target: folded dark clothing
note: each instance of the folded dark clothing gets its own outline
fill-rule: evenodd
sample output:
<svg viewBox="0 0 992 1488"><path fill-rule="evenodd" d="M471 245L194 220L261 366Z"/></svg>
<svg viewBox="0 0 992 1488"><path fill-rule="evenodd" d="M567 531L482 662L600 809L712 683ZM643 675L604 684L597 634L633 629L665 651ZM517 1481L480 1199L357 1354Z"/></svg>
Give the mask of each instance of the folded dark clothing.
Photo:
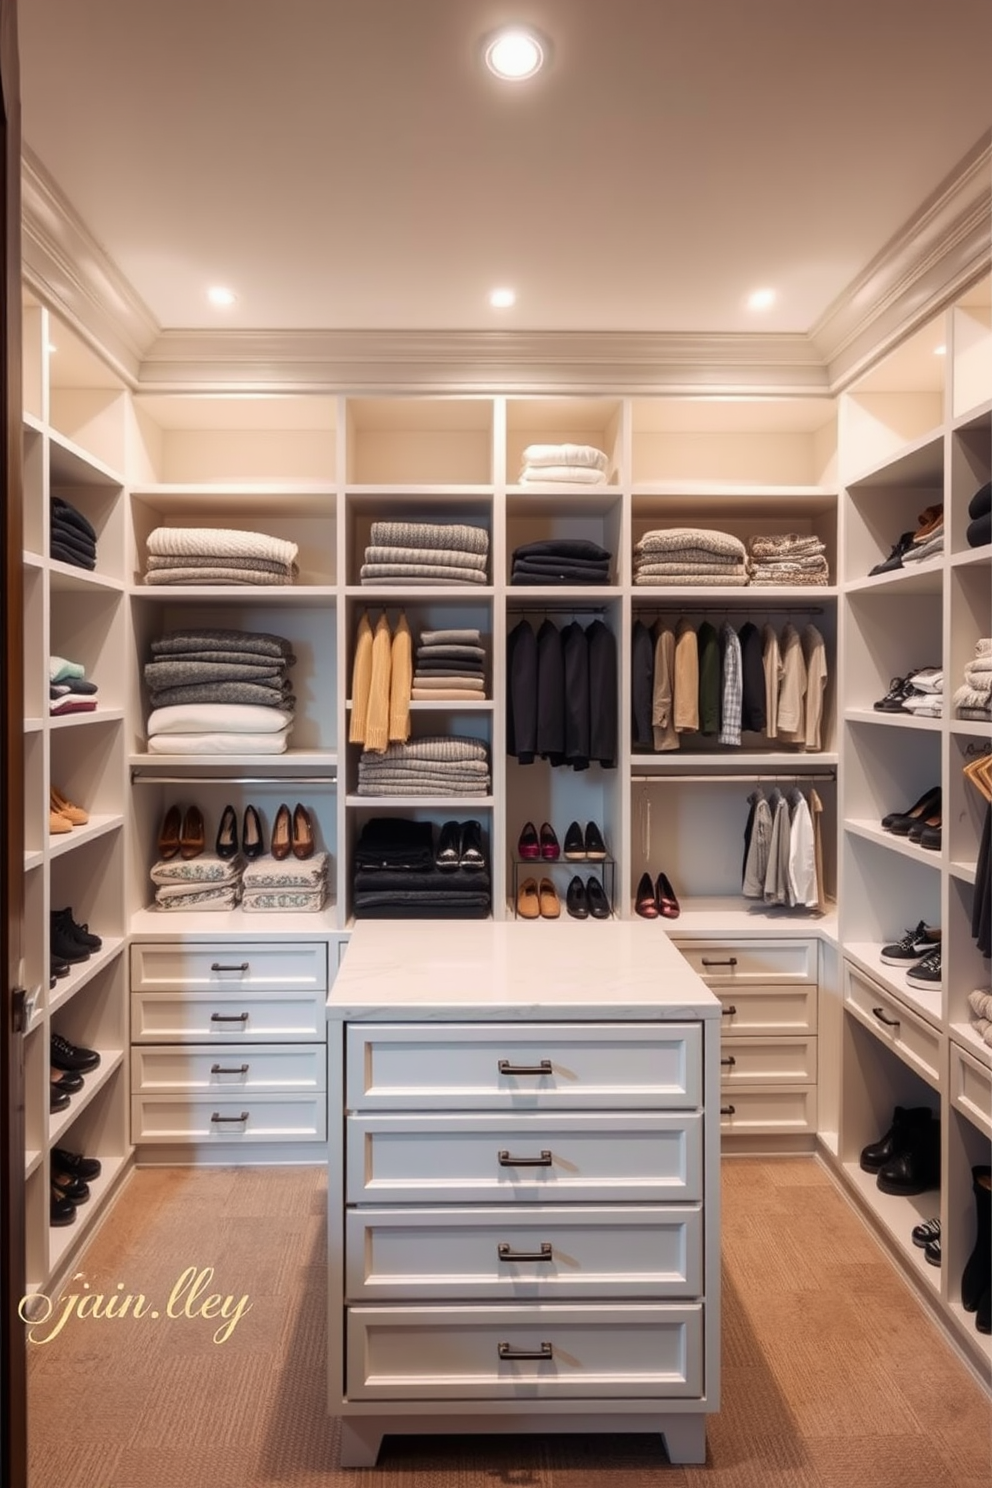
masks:
<svg viewBox="0 0 992 1488"><path fill-rule="evenodd" d="M467 661L459 664L457 658L451 658L438 661L418 660L414 669L416 674L425 675L447 676L451 675L484 677L484 666L483 662Z"/></svg>
<svg viewBox="0 0 992 1488"><path fill-rule="evenodd" d="M537 541L522 545L514 550L513 557L525 558L546 555L561 557L567 556L582 559L610 559L612 554L591 540L555 538Z"/></svg>
<svg viewBox="0 0 992 1488"><path fill-rule="evenodd" d="M415 870L424 870L434 867L433 824L394 817L372 818L363 825L354 853L355 868Z"/></svg>
<svg viewBox="0 0 992 1488"><path fill-rule="evenodd" d="M552 579L564 573L576 576L578 581L606 583L609 579L609 564L595 565L581 565L565 559L560 561L552 561L544 560L538 563L530 560L517 560L512 566L511 576L518 574L531 576L537 579L546 576Z"/></svg>
<svg viewBox="0 0 992 1488"><path fill-rule="evenodd" d="M961 719L981 721L987 721L992 720L992 707L988 708L971 707L963 705L959 705L956 710L957 717Z"/></svg>
<svg viewBox="0 0 992 1488"><path fill-rule="evenodd" d="M155 656L176 656L220 649L238 653L243 660L245 652L257 656L268 656L284 659L288 666L295 662L290 641L282 637L264 632L242 631L218 628L197 628L171 632L151 642L151 650Z"/></svg>
<svg viewBox="0 0 992 1488"><path fill-rule="evenodd" d="M536 571L547 568L556 568L566 561L570 567L577 569L586 569L592 572L606 572L609 567L609 558L586 559L567 555L548 555L522 556L514 554L513 567L524 567Z"/></svg>
<svg viewBox="0 0 992 1488"><path fill-rule="evenodd" d="M986 512L970 522L966 530L966 539L969 546L973 548L987 545L992 539L992 513Z"/></svg>
<svg viewBox="0 0 992 1488"><path fill-rule="evenodd" d="M478 906L467 906L447 904L442 907L417 904L390 904L367 906L354 905L355 918L378 920L486 920L490 914L489 902Z"/></svg>
<svg viewBox="0 0 992 1488"><path fill-rule="evenodd" d="M969 503L968 514L971 519L976 519L992 512L992 482L987 482L976 492Z"/></svg>
<svg viewBox="0 0 992 1488"><path fill-rule="evenodd" d="M490 890L489 871L464 869L440 870L435 867L429 869L411 870L381 869L359 869L354 873L353 886L356 893L393 891L437 893L452 890L476 893Z"/></svg>
<svg viewBox="0 0 992 1488"><path fill-rule="evenodd" d="M510 580L511 585L528 585L532 586L551 585L585 585L590 586L608 584L608 574L591 576L583 571L576 571L563 568L557 574L521 572L515 567Z"/></svg>
<svg viewBox="0 0 992 1488"><path fill-rule="evenodd" d="M355 908L389 904L410 906L427 905L443 908L449 905L468 907L489 906L490 897L487 891L466 892L460 891L447 892L443 891L432 892L420 891L389 890L380 892L366 891L354 894Z"/></svg>
<svg viewBox="0 0 992 1488"><path fill-rule="evenodd" d="M51 496L50 503L53 521L57 519L77 528L83 534L94 541L98 538L95 529L86 517L77 509L63 499L57 496Z"/></svg>
<svg viewBox="0 0 992 1488"><path fill-rule="evenodd" d="M96 566L95 558L86 558L73 549L65 546L53 536L50 545L50 556L55 560L92 571Z"/></svg>
<svg viewBox="0 0 992 1488"><path fill-rule="evenodd" d="M296 696L290 692L246 681L197 684L150 691L149 699L150 705L153 709L169 706L203 703L254 704L292 711L296 704Z"/></svg>
<svg viewBox="0 0 992 1488"><path fill-rule="evenodd" d="M89 679L69 677L59 684L60 696L69 693L87 695L95 695L98 691L98 685Z"/></svg>
<svg viewBox="0 0 992 1488"><path fill-rule="evenodd" d="M445 660L474 660L483 661L485 657L485 651L482 646L473 644L448 644L419 645L416 649L416 659Z"/></svg>
<svg viewBox="0 0 992 1488"><path fill-rule="evenodd" d="M52 537L57 540L63 545L85 556L95 557L97 553L97 547L95 541L87 537L76 528L53 520L51 527Z"/></svg>
<svg viewBox="0 0 992 1488"><path fill-rule="evenodd" d="M284 674L284 668L273 659L250 660L246 657L240 663L215 663L186 658L171 658L146 663L143 669L144 680L150 688L176 687L214 682L245 681L278 685Z"/></svg>

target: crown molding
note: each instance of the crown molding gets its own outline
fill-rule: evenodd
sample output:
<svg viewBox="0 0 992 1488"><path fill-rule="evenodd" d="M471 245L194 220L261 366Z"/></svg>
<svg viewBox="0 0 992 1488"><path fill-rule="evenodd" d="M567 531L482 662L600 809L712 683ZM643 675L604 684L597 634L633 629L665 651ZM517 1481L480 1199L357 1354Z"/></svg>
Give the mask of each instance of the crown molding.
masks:
<svg viewBox="0 0 992 1488"><path fill-rule="evenodd" d="M988 269L992 258L992 129L981 138L957 166L843 292L810 331L810 339L828 370L831 391L837 392L892 348L899 340L942 310L948 301Z"/></svg>

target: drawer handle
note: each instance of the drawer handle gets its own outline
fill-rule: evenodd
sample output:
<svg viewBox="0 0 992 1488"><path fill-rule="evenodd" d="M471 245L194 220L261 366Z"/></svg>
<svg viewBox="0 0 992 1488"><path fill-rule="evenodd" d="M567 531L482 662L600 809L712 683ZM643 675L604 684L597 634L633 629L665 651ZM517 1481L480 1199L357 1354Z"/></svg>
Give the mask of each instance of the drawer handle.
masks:
<svg viewBox="0 0 992 1488"><path fill-rule="evenodd" d="M732 1116L735 1112L735 1105L731 1104L729 1105L720 1107L720 1112L721 1116Z"/></svg>
<svg viewBox="0 0 992 1488"><path fill-rule="evenodd" d="M542 1341L536 1350L514 1348L509 1342L501 1341L498 1345L498 1355L501 1360L548 1360L553 1358L553 1348L550 1342Z"/></svg>
<svg viewBox="0 0 992 1488"><path fill-rule="evenodd" d="M721 1016L731 1016L736 1015L737 1009L735 1005L732 1004L721 1010Z"/></svg>
<svg viewBox="0 0 992 1488"><path fill-rule="evenodd" d="M245 1063L237 1067L231 1067L225 1068L218 1064L211 1065L211 1074L226 1074L245 1075L249 1070L249 1065Z"/></svg>
<svg viewBox="0 0 992 1488"><path fill-rule="evenodd" d="M239 1124L247 1122L249 1118L249 1112L244 1111L238 1116L223 1116L217 1112L214 1112L211 1117L211 1121L218 1124L227 1123L232 1123Z"/></svg>
<svg viewBox="0 0 992 1488"><path fill-rule="evenodd" d="M897 1019L891 1019L886 1016L883 1009L875 1006L872 1010L873 1015L884 1025L888 1027L898 1027L901 1022Z"/></svg>
<svg viewBox="0 0 992 1488"><path fill-rule="evenodd" d="M527 1157L513 1156L506 1150L500 1150L497 1155L500 1166L522 1166L534 1167L541 1166L546 1167L552 1165L552 1152L547 1149L542 1149L539 1156L535 1157L531 1156Z"/></svg>
<svg viewBox="0 0 992 1488"><path fill-rule="evenodd" d="M216 972L246 972L249 968L249 962L245 961L236 965L225 965L218 962L211 963L211 971Z"/></svg>
<svg viewBox="0 0 992 1488"><path fill-rule="evenodd" d="M508 1242L500 1242L497 1247L498 1258L500 1262L549 1262L553 1259L552 1252L552 1246L550 1242L542 1242L539 1252L514 1251Z"/></svg>
<svg viewBox="0 0 992 1488"><path fill-rule="evenodd" d="M211 1022L236 1022L247 1023L250 1013L246 1012L234 1015L223 1015L215 1012L211 1014Z"/></svg>
<svg viewBox="0 0 992 1488"><path fill-rule="evenodd" d="M497 1062L500 1075L539 1076L552 1073L552 1062L548 1059L542 1059L537 1065L514 1065L504 1058Z"/></svg>
<svg viewBox="0 0 992 1488"><path fill-rule="evenodd" d="M733 1067L736 1065L736 1059L733 1055L721 1058L720 1062L722 1066Z"/></svg>
<svg viewBox="0 0 992 1488"><path fill-rule="evenodd" d="M705 967L712 967L725 966L734 967L738 964L736 957L731 957L724 959L710 959L703 957L700 963Z"/></svg>

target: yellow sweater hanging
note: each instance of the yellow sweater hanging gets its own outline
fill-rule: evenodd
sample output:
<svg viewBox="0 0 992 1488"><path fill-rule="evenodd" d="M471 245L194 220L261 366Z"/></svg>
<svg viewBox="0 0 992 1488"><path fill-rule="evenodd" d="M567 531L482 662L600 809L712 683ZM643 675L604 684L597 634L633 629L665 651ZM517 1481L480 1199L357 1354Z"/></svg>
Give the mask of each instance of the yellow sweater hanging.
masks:
<svg viewBox="0 0 992 1488"><path fill-rule="evenodd" d="M372 670L373 637L368 613L364 612L361 618L357 633L351 688L352 706L349 734L349 742L364 744Z"/></svg>
<svg viewBox="0 0 992 1488"><path fill-rule="evenodd" d="M371 678L364 742L367 750L377 752L385 752L389 741L391 647L390 627L384 610L378 622L373 636Z"/></svg>
<svg viewBox="0 0 992 1488"><path fill-rule="evenodd" d="M405 614L401 614L393 636L391 652L390 699L388 736L390 742L406 743L410 735L410 704L413 674L412 655L412 638Z"/></svg>

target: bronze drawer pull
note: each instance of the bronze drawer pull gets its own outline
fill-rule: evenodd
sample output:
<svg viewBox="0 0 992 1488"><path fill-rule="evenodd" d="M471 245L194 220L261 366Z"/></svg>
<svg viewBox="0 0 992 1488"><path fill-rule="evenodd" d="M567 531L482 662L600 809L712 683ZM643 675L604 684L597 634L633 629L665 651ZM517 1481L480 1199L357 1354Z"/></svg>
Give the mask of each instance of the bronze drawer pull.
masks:
<svg viewBox="0 0 992 1488"><path fill-rule="evenodd" d="M529 1075L538 1076L552 1073L552 1065L550 1060L544 1058L536 1065L512 1065L507 1059L502 1059L497 1062L500 1075Z"/></svg>
<svg viewBox="0 0 992 1488"><path fill-rule="evenodd" d="M720 1115L732 1116L735 1112L735 1106L731 1104L729 1105L720 1107Z"/></svg>
<svg viewBox="0 0 992 1488"><path fill-rule="evenodd" d="M211 971L216 972L246 972L249 968L249 962L245 961L237 965L224 965L217 962L211 963Z"/></svg>
<svg viewBox="0 0 992 1488"><path fill-rule="evenodd" d="M550 1360L553 1356L553 1350L550 1342L542 1341L537 1350L515 1349L509 1342L501 1341L498 1345L498 1355L501 1360Z"/></svg>
<svg viewBox="0 0 992 1488"><path fill-rule="evenodd" d="M500 1262L549 1262L553 1259L552 1252L552 1246L550 1242L542 1242L539 1252L513 1251L508 1242L502 1242L497 1245L498 1258Z"/></svg>
<svg viewBox="0 0 992 1488"><path fill-rule="evenodd" d="M733 1055L721 1058L720 1062L722 1066L733 1067L736 1065L736 1059Z"/></svg>
<svg viewBox="0 0 992 1488"><path fill-rule="evenodd" d="M871 1009L873 1014L883 1025L890 1027L899 1027L901 1020L886 1017L883 1008L876 1007Z"/></svg>
<svg viewBox="0 0 992 1488"><path fill-rule="evenodd" d="M722 1016L731 1016L736 1015L737 1009L735 1005L731 1004L726 1008L722 1009Z"/></svg>
<svg viewBox="0 0 992 1488"><path fill-rule="evenodd" d="M547 1149L542 1149L539 1157L512 1157L508 1150L501 1150L497 1153L500 1166L552 1166L552 1152Z"/></svg>
<svg viewBox="0 0 992 1488"><path fill-rule="evenodd" d="M249 1065L246 1062L238 1067L225 1068L218 1064L211 1065L211 1074L236 1074L245 1075L249 1070Z"/></svg>
<svg viewBox="0 0 992 1488"><path fill-rule="evenodd" d="M212 1113L211 1120L214 1123L232 1123L239 1124L247 1122L249 1118L249 1111L244 1111L238 1116L223 1116L216 1112Z"/></svg>
<svg viewBox="0 0 992 1488"><path fill-rule="evenodd" d="M701 958L701 964L705 967L710 967L725 966L734 967L738 964L736 957L732 956L726 959L715 959Z"/></svg>
<svg viewBox="0 0 992 1488"><path fill-rule="evenodd" d="M239 1022L244 1023L248 1021L249 1013L245 1012L234 1015L223 1015L215 1012L211 1014L211 1022Z"/></svg>

